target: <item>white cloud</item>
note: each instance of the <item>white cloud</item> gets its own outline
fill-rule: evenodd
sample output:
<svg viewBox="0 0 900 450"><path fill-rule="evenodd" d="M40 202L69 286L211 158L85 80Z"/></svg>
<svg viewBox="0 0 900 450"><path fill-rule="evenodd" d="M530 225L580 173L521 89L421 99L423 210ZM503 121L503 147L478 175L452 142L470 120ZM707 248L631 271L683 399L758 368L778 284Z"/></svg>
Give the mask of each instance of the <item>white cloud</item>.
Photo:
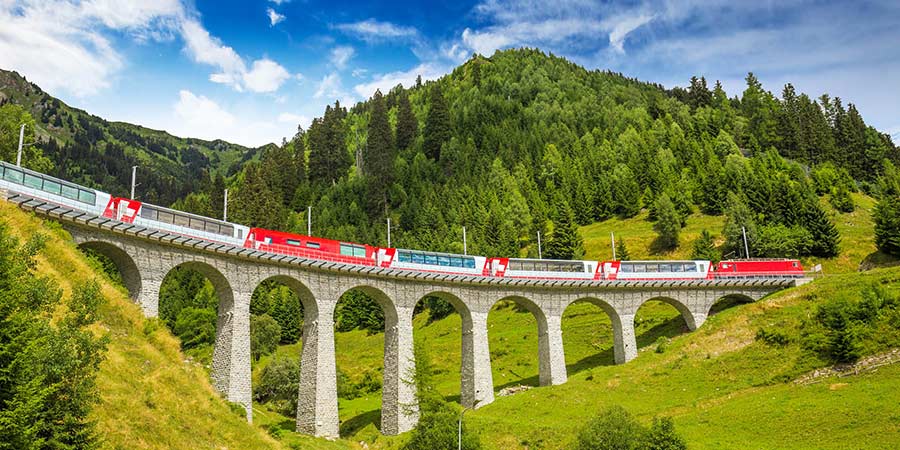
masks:
<svg viewBox="0 0 900 450"><path fill-rule="evenodd" d="M47 90L63 89L79 97L92 95L109 86L113 77L124 65L123 57L117 52L102 31L111 30L121 32L138 40L161 39L167 36L172 25L172 19L180 13L181 7L177 0L164 0L156 2L145 2L141 0L96 0L74 3L67 1L28 1L16 2L6 0L0 2L0 66L18 71Z"/></svg>
<svg viewBox="0 0 900 450"><path fill-rule="evenodd" d="M338 100L345 105L351 105L356 102L356 98L350 93L345 90L340 76L336 71L324 76L320 82L312 98L318 99L322 99L327 101Z"/></svg>
<svg viewBox="0 0 900 450"><path fill-rule="evenodd" d="M278 13L272 8L270 6L267 10L267 15L270 20L271 26L275 27L274 26L286 19L286 16Z"/></svg>
<svg viewBox="0 0 900 450"><path fill-rule="evenodd" d="M279 5L285 4L290 2L292 0L268 0L272 3Z"/></svg>
<svg viewBox="0 0 900 450"><path fill-rule="evenodd" d="M345 33L369 43L377 43L387 41L393 41L414 38L419 35L418 31L415 27L402 26L387 22L379 21L373 18L367 20L351 23L336 24L335 28Z"/></svg>
<svg viewBox="0 0 900 450"><path fill-rule="evenodd" d="M286 69L277 63L267 58L263 58L254 62L250 71L243 74L243 83L250 91L263 93L274 92L291 76Z"/></svg>
<svg viewBox="0 0 900 450"><path fill-rule="evenodd" d="M178 99L172 107L173 114L158 125L162 128L177 136L198 138L211 140L220 139L251 147L255 147L271 143L280 143L282 138L293 136L296 130L296 122L292 124L273 120L262 120L255 116L251 119L231 112L214 101L202 95L197 95L187 90L180 90Z"/></svg>
<svg viewBox="0 0 900 450"><path fill-rule="evenodd" d="M406 71L393 72L376 76L371 82L367 83L358 84L354 86L354 90L361 98L369 98L379 88L384 94L397 85L401 83L404 87L408 88L414 85L417 77L421 75L423 81L428 80L433 80L439 78L448 72L450 68L434 63L424 63Z"/></svg>
<svg viewBox="0 0 900 450"><path fill-rule="evenodd" d="M621 54L625 54L624 47L624 41L628 34L651 21L654 16L647 14L638 14L637 16L622 18L616 22L609 34L609 42L611 47L617 52Z"/></svg>
<svg viewBox="0 0 900 450"><path fill-rule="evenodd" d="M348 46L339 46L332 49L330 53L330 62L339 70L346 68L348 62L355 54L355 48Z"/></svg>
<svg viewBox="0 0 900 450"><path fill-rule="evenodd" d="M194 61L215 67L217 71L209 76L211 81L230 85L240 91L246 88L255 92L268 92L280 86L282 68L267 58L254 61L252 70L248 72L243 59L231 48L209 33L198 20L186 11L180 0L86 0L79 2L64 0L26 0L19 2L0 0L0 66L18 71L48 90L64 90L80 97L93 95L110 86L114 77L126 64L124 57L114 48L112 39L106 36L113 32L123 34L140 43L151 41L170 41L179 35L184 39L185 51Z"/></svg>

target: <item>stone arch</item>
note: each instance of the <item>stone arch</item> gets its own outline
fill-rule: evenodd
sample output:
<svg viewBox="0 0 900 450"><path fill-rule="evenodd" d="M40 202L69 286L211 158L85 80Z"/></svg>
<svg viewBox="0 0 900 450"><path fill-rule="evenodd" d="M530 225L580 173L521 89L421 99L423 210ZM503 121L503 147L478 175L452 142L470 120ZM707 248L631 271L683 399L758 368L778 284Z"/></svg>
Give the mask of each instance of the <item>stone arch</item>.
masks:
<svg viewBox="0 0 900 450"><path fill-rule="evenodd" d="M683 301L669 296L661 295L644 300L635 308L635 313L644 305L651 301L660 301L674 307L678 312L684 321L690 331L696 330L705 320L705 316L701 318L696 315Z"/></svg>
<svg viewBox="0 0 900 450"><path fill-rule="evenodd" d="M712 303L705 309L708 316L711 316L724 310L741 304L752 303L756 301L757 299L742 293L728 293L728 294L716 297Z"/></svg>
<svg viewBox="0 0 900 450"><path fill-rule="evenodd" d="M164 272L163 279L167 278L175 269L184 269L197 271L211 282L218 299L216 327L211 376L214 386L218 392L226 394L230 397L235 396L233 385L244 381L231 378L237 377L238 366L242 365L243 361L235 361L234 354L239 348L234 347L236 339L245 334L247 349L246 361L249 366L249 317L244 318L242 314L235 314L235 293L228 279L219 269L204 261L191 260L177 263ZM242 325L245 321L247 330L237 329ZM248 409L248 418L250 405L245 405Z"/></svg>
<svg viewBox="0 0 900 450"><path fill-rule="evenodd" d="M132 257L123 249L115 244L103 241L87 241L78 245L79 248L93 251L111 260L116 267L123 281L131 299L137 301L140 299L142 291L142 279L140 270Z"/></svg>
<svg viewBox="0 0 900 450"><path fill-rule="evenodd" d="M633 323L633 315L624 317L606 300L600 297L594 296L582 296L564 305L563 313L574 304L585 303L595 306L602 310L610 320L613 337L613 361L617 364L621 364L633 358L636 353L636 345L634 340ZM573 366L578 367L578 363Z"/></svg>
<svg viewBox="0 0 900 450"><path fill-rule="evenodd" d="M298 296L302 305L304 313L304 317L312 318L314 321L318 316L318 305L314 295L308 286L298 279L294 277L286 275L274 275L258 281L251 292L255 292L263 283L273 281L288 287L292 292Z"/></svg>
<svg viewBox="0 0 900 450"><path fill-rule="evenodd" d="M384 435L392 435L407 431L414 425L418 418L418 412L415 402L415 390L406 383L410 365L414 368L412 357L412 347L411 308L400 308L394 300L381 289L370 284L355 284L341 292L338 298L351 291L360 291L376 301L382 309L384 316L384 348L382 382L381 429Z"/></svg>
<svg viewBox="0 0 900 450"><path fill-rule="evenodd" d="M534 301L521 295L507 295L493 302L489 311L494 309L499 303L510 301L530 312L537 324L537 334L538 340L537 344L538 362L538 384L542 386L552 384L551 355L549 336L548 316L544 310Z"/></svg>

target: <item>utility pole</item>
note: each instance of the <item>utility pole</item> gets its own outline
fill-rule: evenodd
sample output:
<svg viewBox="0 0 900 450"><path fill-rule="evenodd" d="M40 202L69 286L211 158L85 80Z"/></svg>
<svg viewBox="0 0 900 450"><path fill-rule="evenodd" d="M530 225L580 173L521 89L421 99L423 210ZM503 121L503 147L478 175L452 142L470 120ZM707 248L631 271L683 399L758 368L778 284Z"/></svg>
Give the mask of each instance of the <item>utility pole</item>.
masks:
<svg viewBox="0 0 900 450"><path fill-rule="evenodd" d="M387 219L387 245L389 249L391 246L391 220L389 216Z"/></svg>
<svg viewBox="0 0 900 450"><path fill-rule="evenodd" d="M462 228L463 239L464 249L464 255L467 255L467 245L466 228L464 225Z"/></svg>
<svg viewBox="0 0 900 450"><path fill-rule="evenodd" d="M541 235L540 231L537 231L537 241L538 247L539 259L542 259L541 237Z"/></svg>
<svg viewBox="0 0 900 450"><path fill-rule="evenodd" d="M228 196L229 190L225 188L224 192L224 196L223 217L223 221L227 221L228 205Z"/></svg>
<svg viewBox="0 0 900 450"><path fill-rule="evenodd" d="M616 258L616 248L615 241L614 232L611 232L611 236L612 254L612 258L615 262Z"/></svg>
<svg viewBox="0 0 900 450"><path fill-rule="evenodd" d="M131 190L131 194L130 199L134 200L135 199L136 177L136 170L138 166L132 166L132 175Z"/></svg>
<svg viewBox="0 0 900 450"><path fill-rule="evenodd" d="M746 258L749 259L750 257L748 243L747 239L746 230L744 226L742 226L742 231Z"/></svg>
<svg viewBox="0 0 900 450"><path fill-rule="evenodd" d="M307 225L308 225L307 230L307 235L310 236L312 235L311 230L311 206L308 206Z"/></svg>
<svg viewBox="0 0 900 450"><path fill-rule="evenodd" d="M25 128L25 124L22 124L20 128L20 132L18 148L16 164L17 167L21 167L21 161L23 149L24 132Z"/></svg>

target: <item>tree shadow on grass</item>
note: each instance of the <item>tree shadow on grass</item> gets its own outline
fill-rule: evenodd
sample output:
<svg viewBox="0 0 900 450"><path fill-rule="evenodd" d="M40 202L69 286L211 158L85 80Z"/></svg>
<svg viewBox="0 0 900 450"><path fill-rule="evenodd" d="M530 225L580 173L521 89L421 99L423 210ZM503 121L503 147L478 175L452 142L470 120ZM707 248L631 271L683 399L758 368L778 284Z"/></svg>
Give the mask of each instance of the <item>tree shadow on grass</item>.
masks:
<svg viewBox="0 0 900 450"><path fill-rule="evenodd" d="M527 386L536 387L540 386L539 380L539 376L535 375L527 378L523 378L518 380L514 380L503 384L494 386L494 390L498 391L505 388L523 385Z"/></svg>
<svg viewBox="0 0 900 450"><path fill-rule="evenodd" d="M732 297L726 297L713 304L709 311L708 316L710 317L723 311L728 309L748 303L746 300L738 298Z"/></svg>
<svg viewBox="0 0 900 450"><path fill-rule="evenodd" d="M612 347L609 347L598 353L588 356L572 364L567 364L566 369L569 376L588 370L595 367L604 366L610 366L615 364L614 353Z"/></svg>

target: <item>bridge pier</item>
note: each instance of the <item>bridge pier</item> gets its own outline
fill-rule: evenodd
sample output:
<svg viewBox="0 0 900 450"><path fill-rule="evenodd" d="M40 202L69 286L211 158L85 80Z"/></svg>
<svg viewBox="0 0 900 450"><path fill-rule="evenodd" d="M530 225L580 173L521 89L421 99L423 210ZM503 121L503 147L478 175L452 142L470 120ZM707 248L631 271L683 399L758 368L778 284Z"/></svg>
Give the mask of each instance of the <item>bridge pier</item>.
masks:
<svg viewBox="0 0 900 450"><path fill-rule="evenodd" d="M461 391L461 406L468 408L476 408L492 403L494 399L493 385L487 327L488 312L471 310L467 317L463 317L462 344Z"/></svg>
<svg viewBox="0 0 900 450"><path fill-rule="evenodd" d="M634 326L634 314L621 314L613 317L614 349L614 358L616 364L623 364L632 360L637 357L637 347Z"/></svg>
<svg viewBox="0 0 900 450"><path fill-rule="evenodd" d="M545 315L546 321L539 321L539 378L541 386L555 385L564 384L567 380L567 371L565 361L564 349L561 328L562 315Z"/></svg>
<svg viewBox="0 0 900 450"><path fill-rule="evenodd" d="M339 425L334 340L334 329L333 312L335 308L336 298L325 304L320 298L315 308L308 308L305 304L302 343L301 370L296 424L298 432L320 437L339 438Z"/></svg>
<svg viewBox="0 0 900 450"><path fill-rule="evenodd" d="M228 401L241 404L245 408L247 420L252 422L252 398L250 336L250 302L251 294L243 292L234 292L232 299L221 301L217 320L216 337L213 354L212 373L212 378L214 386L219 392L225 395Z"/></svg>
<svg viewBox="0 0 900 450"><path fill-rule="evenodd" d="M382 403L381 432L386 435L395 435L411 430L418 423L419 412L416 397L416 388L414 379L415 369L412 316L413 318L413 307L396 307L397 315L385 314L385 340Z"/></svg>

